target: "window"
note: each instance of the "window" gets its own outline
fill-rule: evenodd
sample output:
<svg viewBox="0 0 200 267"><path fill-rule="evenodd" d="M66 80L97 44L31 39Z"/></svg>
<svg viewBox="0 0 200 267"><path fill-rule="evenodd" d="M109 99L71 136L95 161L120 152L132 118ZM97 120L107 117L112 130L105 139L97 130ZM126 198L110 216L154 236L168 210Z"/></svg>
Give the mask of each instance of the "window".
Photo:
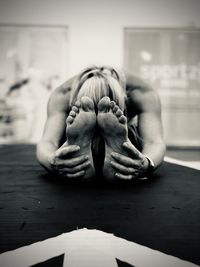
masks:
<svg viewBox="0 0 200 267"><path fill-rule="evenodd" d="M152 85L158 92L160 96L162 104L162 113L164 128L165 138L168 145L177 146L200 146L200 58L200 29L156 29L144 28L140 29L126 28L124 32L125 45L124 60L124 67L127 72L138 75Z"/></svg>
<svg viewBox="0 0 200 267"><path fill-rule="evenodd" d="M61 84L66 78L68 68L67 64L68 40L66 27L52 27L10 26L0 25L0 143L23 142L37 142L41 136L46 116L46 107L49 96L51 92L56 86Z"/></svg>

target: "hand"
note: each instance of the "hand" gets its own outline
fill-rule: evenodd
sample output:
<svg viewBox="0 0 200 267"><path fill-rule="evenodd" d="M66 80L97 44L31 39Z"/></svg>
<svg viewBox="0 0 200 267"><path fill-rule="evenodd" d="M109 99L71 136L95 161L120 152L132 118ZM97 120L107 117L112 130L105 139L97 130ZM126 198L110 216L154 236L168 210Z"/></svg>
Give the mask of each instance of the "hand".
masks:
<svg viewBox="0 0 200 267"><path fill-rule="evenodd" d="M85 172L85 169L90 165L89 158L89 157L84 155L74 156L74 154L80 150L80 147L75 145L67 146L65 144L57 150L51 158L50 161L51 166L53 171L55 171L59 174L65 177L70 178L76 178L84 176Z"/></svg>
<svg viewBox="0 0 200 267"><path fill-rule="evenodd" d="M116 172L115 176L120 179L124 179L129 180L135 178L140 178L144 177L148 169L149 163L147 158L138 150L136 148L133 144L126 142L121 146L127 151L130 156L125 156L119 153L114 152L110 154L114 160L115 161L111 161L112 168L113 167L116 171Z"/></svg>

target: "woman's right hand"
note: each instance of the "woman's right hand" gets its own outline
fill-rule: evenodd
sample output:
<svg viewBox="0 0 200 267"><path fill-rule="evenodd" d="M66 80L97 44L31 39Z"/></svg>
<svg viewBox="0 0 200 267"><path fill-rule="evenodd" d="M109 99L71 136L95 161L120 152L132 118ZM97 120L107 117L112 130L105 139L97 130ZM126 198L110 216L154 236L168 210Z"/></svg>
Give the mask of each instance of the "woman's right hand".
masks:
<svg viewBox="0 0 200 267"><path fill-rule="evenodd" d="M78 178L84 176L85 172L85 169L90 165L89 158L88 156L82 155L77 155L80 149L80 147L76 145L66 146L65 144L62 146L51 156L50 161L51 169L57 173L67 178Z"/></svg>

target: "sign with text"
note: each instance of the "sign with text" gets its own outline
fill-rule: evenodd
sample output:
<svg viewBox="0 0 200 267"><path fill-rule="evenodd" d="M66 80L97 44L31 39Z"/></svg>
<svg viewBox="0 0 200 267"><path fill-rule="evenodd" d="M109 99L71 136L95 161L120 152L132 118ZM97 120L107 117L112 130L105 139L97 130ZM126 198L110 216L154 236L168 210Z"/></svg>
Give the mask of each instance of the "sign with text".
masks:
<svg viewBox="0 0 200 267"><path fill-rule="evenodd" d="M124 60L124 68L128 73L132 73L139 76L148 83L152 85L159 93L161 100L163 112L163 120L166 140L168 145L176 145L187 146L200 145L200 125L197 123L200 119L200 30L196 29L142 29L126 28L124 32L125 43Z"/></svg>

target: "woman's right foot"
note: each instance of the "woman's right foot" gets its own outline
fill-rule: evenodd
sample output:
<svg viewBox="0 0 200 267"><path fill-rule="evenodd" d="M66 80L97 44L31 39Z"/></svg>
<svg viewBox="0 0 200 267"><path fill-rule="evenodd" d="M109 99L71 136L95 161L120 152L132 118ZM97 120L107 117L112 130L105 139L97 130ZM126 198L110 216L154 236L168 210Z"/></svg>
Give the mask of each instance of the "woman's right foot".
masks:
<svg viewBox="0 0 200 267"><path fill-rule="evenodd" d="M94 134L94 132L96 125L96 117L93 100L89 98L90 97L83 96L80 101L77 101L75 105L72 108L66 121L67 124L66 133L67 140L66 145L77 145L80 147L80 151L75 155L84 155L89 157L89 160L90 164L85 171L84 179L85 178L89 178L93 177L95 173L92 155L91 148L92 139Z"/></svg>

